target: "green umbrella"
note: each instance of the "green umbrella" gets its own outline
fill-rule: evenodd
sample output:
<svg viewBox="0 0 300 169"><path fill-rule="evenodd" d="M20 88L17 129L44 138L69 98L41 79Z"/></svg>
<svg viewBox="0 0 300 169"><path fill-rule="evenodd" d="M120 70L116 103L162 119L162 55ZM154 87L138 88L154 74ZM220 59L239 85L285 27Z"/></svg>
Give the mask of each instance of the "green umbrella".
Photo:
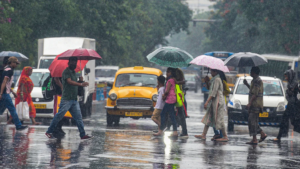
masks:
<svg viewBox="0 0 300 169"><path fill-rule="evenodd" d="M185 51L175 47L162 47L147 55L147 59L151 62L155 63L161 66L176 68L184 67L188 67L190 62L194 59L193 58L190 54Z"/></svg>

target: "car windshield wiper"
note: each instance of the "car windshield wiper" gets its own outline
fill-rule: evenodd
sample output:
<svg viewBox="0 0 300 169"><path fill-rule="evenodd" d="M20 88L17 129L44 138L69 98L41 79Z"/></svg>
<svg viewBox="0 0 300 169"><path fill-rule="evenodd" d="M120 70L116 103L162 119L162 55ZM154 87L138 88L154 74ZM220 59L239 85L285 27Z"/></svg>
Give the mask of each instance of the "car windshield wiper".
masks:
<svg viewBox="0 0 300 169"><path fill-rule="evenodd" d="M137 82L133 82L131 83L125 84L121 86L121 87L133 85L138 83Z"/></svg>
<svg viewBox="0 0 300 169"><path fill-rule="evenodd" d="M152 85L156 86L156 84L144 84L141 86L154 86Z"/></svg>
<svg viewBox="0 0 300 169"><path fill-rule="evenodd" d="M41 83L45 74L43 74L39 82L39 87L43 86L42 85Z"/></svg>

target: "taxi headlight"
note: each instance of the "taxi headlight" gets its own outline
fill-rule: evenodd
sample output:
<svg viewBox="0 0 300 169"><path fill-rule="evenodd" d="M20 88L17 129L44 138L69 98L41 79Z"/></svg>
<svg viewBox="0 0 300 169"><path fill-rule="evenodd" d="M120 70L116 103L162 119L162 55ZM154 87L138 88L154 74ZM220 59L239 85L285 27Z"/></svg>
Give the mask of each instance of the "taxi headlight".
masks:
<svg viewBox="0 0 300 169"><path fill-rule="evenodd" d="M234 107L235 109L239 109L242 110L242 106L240 101L239 100L235 100L234 103Z"/></svg>
<svg viewBox="0 0 300 169"><path fill-rule="evenodd" d="M113 101L115 101L117 99L117 95L115 93L111 93L109 96L109 98Z"/></svg>
<svg viewBox="0 0 300 169"><path fill-rule="evenodd" d="M285 103L284 102L280 102L277 107L277 110L275 111L281 111L279 112L285 111Z"/></svg>
<svg viewBox="0 0 300 169"><path fill-rule="evenodd" d="M156 95L155 93L152 97L152 99L155 103L157 101L158 97L157 93Z"/></svg>

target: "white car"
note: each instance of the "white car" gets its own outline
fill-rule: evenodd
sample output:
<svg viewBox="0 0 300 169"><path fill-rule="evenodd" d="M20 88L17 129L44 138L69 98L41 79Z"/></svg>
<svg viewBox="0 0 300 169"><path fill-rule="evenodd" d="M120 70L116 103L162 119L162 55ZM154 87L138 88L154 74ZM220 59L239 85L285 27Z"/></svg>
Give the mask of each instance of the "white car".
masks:
<svg viewBox="0 0 300 169"><path fill-rule="evenodd" d="M102 82L107 82L112 84L113 83L115 79L115 75L119 68L119 66L97 66L95 69L95 81L99 83Z"/></svg>
<svg viewBox="0 0 300 169"><path fill-rule="evenodd" d="M31 94L32 99L36 109L36 117L51 118L53 118L54 117L53 112L54 101L52 100L46 100L43 98L42 91L42 86L45 80L50 74L49 70L47 69L33 69L33 72L31 76L30 77L34 84L34 86L33 90ZM17 91L18 88L19 78L15 86L14 91Z"/></svg>
<svg viewBox="0 0 300 169"><path fill-rule="evenodd" d="M278 78L270 77L260 76L263 82L264 89L263 98L263 113L260 113L259 118L259 124L263 126L263 125L268 126L279 126L284 112L286 108L287 102L285 96L285 92L282 81ZM248 103L248 96L249 90L243 83L244 77L239 77L236 82L233 92L228 103L228 130L232 132L234 128L234 124L244 124L244 125L248 124L248 111L246 110L246 106ZM250 85L253 78L247 75L246 79Z"/></svg>

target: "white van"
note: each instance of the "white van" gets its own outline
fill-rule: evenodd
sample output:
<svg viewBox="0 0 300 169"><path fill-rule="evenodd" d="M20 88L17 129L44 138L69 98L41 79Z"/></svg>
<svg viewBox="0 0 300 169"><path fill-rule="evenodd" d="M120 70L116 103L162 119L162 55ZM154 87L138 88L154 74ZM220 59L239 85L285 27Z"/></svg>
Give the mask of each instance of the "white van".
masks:
<svg viewBox="0 0 300 169"><path fill-rule="evenodd" d="M51 74L50 73L48 69L33 69L33 72L31 76L30 77L33 82L34 86L33 90L31 94L32 99L36 109L36 117L51 118L53 118L54 117L53 112L53 108L54 104L53 100L46 100L43 98L42 91L42 86L47 77ZM15 86L14 91L17 91L18 88L19 78Z"/></svg>
<svg viewBox="0 0 300 169"><path fill-rule="evenodd" d="M115 79L115 75L119 68L119 66L97 66L95 69L95 82L99 83L104 82L111 83L111 84L113 83Z"/></svg>
<svg viewBox="0 0 300 169"><path fill-rule="evenodd" d="M266 126L279 126L284 112L287 104L287 101L285 97L285 92L282 81L280 79L272 77L260 76L263 82L264 89L263 98L263 113L260 113L259 118L259 125ZM248 103L248 99L249 89L243 83L244 77L239 77L236 82L233 93L230 97L228 104L228 130L232 132L234 128L234 124L238 124L247 125L248 123L248 111L246 110L246 106ZM246 79L250 85L253 78L247 75Z"/></svg>

